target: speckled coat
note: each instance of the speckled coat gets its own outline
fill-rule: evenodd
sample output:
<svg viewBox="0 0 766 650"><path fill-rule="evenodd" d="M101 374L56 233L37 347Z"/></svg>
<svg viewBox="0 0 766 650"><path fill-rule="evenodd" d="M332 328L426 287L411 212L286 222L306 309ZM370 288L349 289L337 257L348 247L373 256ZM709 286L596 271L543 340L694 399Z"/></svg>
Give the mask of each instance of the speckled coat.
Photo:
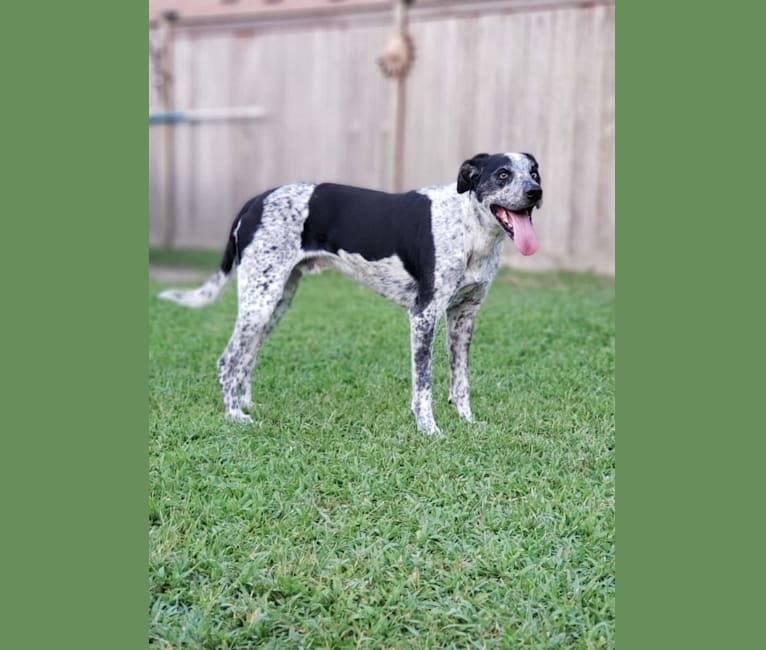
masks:
<svg viewBox="0 0 766 650"><path fill-rule="evenodd" d="M238 285L238 314L233 334L218 363L225 412L228 418L246 423L253 421L245 411L252 408L252 374L261 344L288 307L303 274L333 266L408 310L411 328L412 388L411 408L419 431L438 433L432 410L432 353L435 328L439 318L446 313L450 378L450 399L463 419L473 421L469 395L468 356L475 316L498 269L501 247L506 234L514 238L521 253L530 255L538 248L531 220L532 208L541 206L542 194L537 162L530 154L480 154L462 164L457 184L429 187L400 195L331 184L294 183L269 190L247 202L234 221L220 270L197 290L165 290L160 297L196 308L216 300L236 265Z"/></svg>

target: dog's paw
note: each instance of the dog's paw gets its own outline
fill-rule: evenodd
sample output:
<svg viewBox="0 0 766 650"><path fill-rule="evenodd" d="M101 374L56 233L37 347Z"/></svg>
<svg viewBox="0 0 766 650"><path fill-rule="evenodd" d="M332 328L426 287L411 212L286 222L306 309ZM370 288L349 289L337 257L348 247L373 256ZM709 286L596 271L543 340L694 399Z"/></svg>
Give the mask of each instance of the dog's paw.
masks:
<svg viewBox="0 0 766 650"><path fill-rule="evenodd" d="M418 422L417 427L418 431L427 435L432 436L441 436L443 435L441 430L434 421L422 423Z"/></svg>
<svg viewBox="0 0 766 650"><path fill-rule="evenodd" d="M255 405L251 398L247 397L240 398L240 408L244 411L251 411L254 409Z"/></svg>
<svg viewBox="0 0 766 650"><path fill-rule="evenodd" d="M247 414L240 410L235 410L227 412L226 417L231 421L236 423L245 424L252 424L253 420L251 416Z"/></svg>
<svg viewBox="0 0 766 650"><path fill-rule="evenodd" d="M471 408L470 403L465 397L459 398L453 395L449 395L449 402L456 410L460 418L469 423L473 423L474 421Z"/></svg>
<svg viewBox="0 0 766 650"><path fill-rule="evenodd" d="M475 420L470 409L466 411L467 410L462 410L458 409L458 413L459 417L468 423L471 424L475 423Z"/></svg>

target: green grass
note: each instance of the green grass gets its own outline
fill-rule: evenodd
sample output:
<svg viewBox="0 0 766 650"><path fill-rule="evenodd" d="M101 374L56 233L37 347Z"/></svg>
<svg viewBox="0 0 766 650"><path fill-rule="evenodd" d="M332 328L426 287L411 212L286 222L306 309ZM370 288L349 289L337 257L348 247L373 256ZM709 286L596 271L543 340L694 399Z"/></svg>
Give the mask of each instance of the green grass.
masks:
<svg viewBox="0 0 766 650"><path fill-rule="evenodd" d="M304 279L293 306L263 348L254 380L255 424L244 428L224 421L215 363L231 332L237 307L231 286L218 303L203 310L189 310L155 299L163 285L150 282L150 478L149 535L150 645L160 647L248 648L337 647L404 648L614 648L614 521L613 286L609 279L563 274L525 275L503 271L479 313L472 351L473 414L484 424L465 425L447 403L448 381L443 325L439 332L434 364L435 415L445 435L432 438L416 432L409 408L409 339L406 312L331 271Z"/></svg>
<svg viewBox="0 0 766 650"><path fill-rule="evenodd" d="M222 248L218 250L200 249L189 249L167 248L151 247L149 253L149 260L152 265L167 267L185 267L207 269L212 271L217 267L221 260L223 252Z"/></svg>

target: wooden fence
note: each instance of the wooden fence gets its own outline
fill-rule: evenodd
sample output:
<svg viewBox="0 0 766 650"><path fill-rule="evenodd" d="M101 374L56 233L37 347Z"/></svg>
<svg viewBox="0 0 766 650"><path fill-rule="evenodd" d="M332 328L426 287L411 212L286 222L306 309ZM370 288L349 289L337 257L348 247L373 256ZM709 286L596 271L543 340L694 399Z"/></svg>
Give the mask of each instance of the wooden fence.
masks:
<svg viewBox="0 0 766 650"><path fill-rule="evenodd" d="M410 30L416 44L416 61L408 80L404 178L407 188L453 181L461 161L481 151L530 151L540 160L546 203L534 218L542 248L535 257L521 258L510 245L505 260L520 269L561 268L614 272L614 2L452 2L449 9L410 11ZM164 175L163 130L173 129L172 185L175 247L222 248L233 216L247 198L269 187L294 180L334 181L382 189L388 188L393 82L383 77L376 64L390 31L388 12L358 12L311 20L261 20L175 27L173 41L174 104L179 110L258 106L265 114L255 119L150 125L150 242L162 244ZM161 108L155 89L150 94L150 111Z"/></svg>

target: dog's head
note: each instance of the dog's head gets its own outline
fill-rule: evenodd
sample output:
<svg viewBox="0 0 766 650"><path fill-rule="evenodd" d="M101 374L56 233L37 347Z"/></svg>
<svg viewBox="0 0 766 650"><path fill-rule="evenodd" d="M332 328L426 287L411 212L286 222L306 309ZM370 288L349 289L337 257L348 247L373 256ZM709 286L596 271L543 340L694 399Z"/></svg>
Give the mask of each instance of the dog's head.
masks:
<svg viewBox="0 0 766 650"><path fill-rule="evenodd" d="M480 208L490 213L515 243L518 250L524 255L532 255L538 248L537 238L532 225L532 210L542 205L542 189L537 160L529 153L509 153L491 154L481 153L463 163L458 174L457 193L472 192Z"/></svg>

